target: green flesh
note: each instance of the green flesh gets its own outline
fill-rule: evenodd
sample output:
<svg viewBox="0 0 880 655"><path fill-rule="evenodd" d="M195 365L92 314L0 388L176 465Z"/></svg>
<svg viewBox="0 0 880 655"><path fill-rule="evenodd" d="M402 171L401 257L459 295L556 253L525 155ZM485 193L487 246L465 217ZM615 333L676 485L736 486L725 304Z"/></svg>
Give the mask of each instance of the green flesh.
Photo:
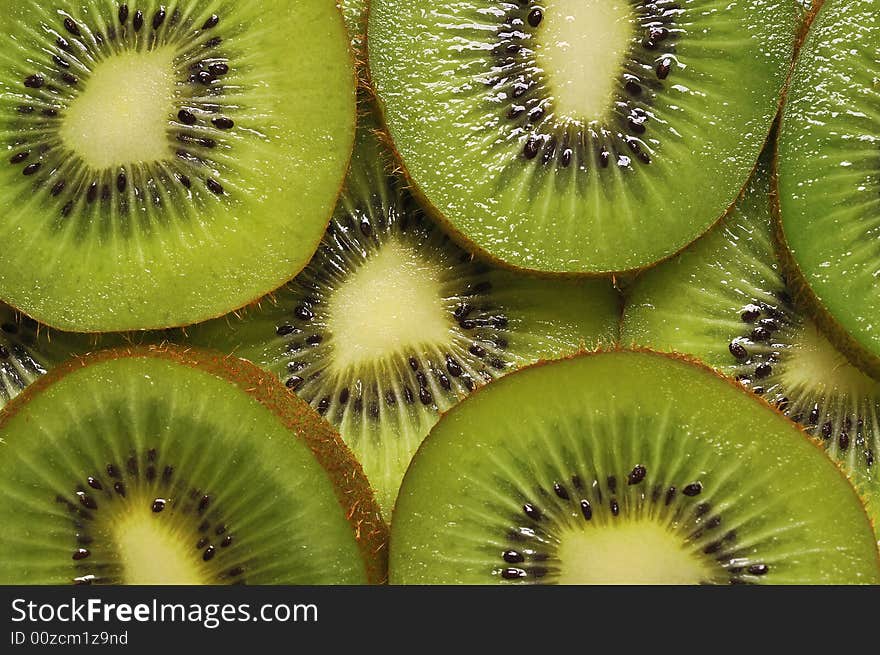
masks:
<svg viewBox="0 0 880 655"><path fill-rule="evenodd" d="M784 111L777 152L778 183L781 230L791 255L791 268L818 320L833 339L867 370L880 375L880 286L877 278L880 267L880 163L877 149L880 133L880 13L872 0L827 1L818 15L800 55Z"/></svg>
<svg viewBox="0 0 880 655"><path fill-rule="evenodd" d="M367 572L354 535L329 477L299 433L292 433L277 415L241 388L207 371L154 356L137 356L101 361L67 374L18 406L0 431L0 488L4 500L0 513L5 535L0 545L0 580L5 584L67 584L73 582L163 584L213 583L286 584L364 583ZM70 556L85 548L87 557ZM156 500L165 501L160 512Z"/></svg>
<svg viewBox="0 0 880 655"><path fill-rule="evenodd" d="M880 525L880 471L876 460L880 452L880 384L854 367L824 336L814 323L791 305L791 295L773 248L768 166L761 166L738 206L718 227L671 261L644 273L629 291L621 331L621 343L692 355L728 376L735 378L770 402L820 440L827 453L842 464L865 499L875 524ZM766 340L759 331L766 326L769 330Z"/></svg>
<svg viewBox="0 0 880 655"><path fill-rule="evenodd" d="M633 269L667 257L703 233L731 205L747 179L770 129L792 55L799 15L794 2L688 0L677 4L661 1L645 10L640 2L559 0L542 7L544 20L535 28L526 19L532 7L475 0L440 4L414 0L377 0L370 8L368 45L372 78L394 142L408 174L426 201L462 239L515 267L556 272L597 272ZM649 22L668 31L668 36L646 48ZM567 32L561 19L570 11L578 16ZM668 62L668 76L659 80L657 70ZM510 37L514 18L523 37ZM542 101L543 115L531 117ZM560 44L572 46L560 55Z"/></svg>
<svg viewBox="0 0 880 655"><path fill-rule="evenodd" d="M371 134L367 116L344 194L323 244L309 266L292 282L238 319L220 319L188 330L189 342L236 354L274 372L337 427L362 464L386 515L393 505L401 479L414 452L441 413L478 386L524 364L615 342L619 299L608 280L562 281L542 280L502 271L472 260L414 208L412 201L398 189L399 181L385 176L389 159ZM306 307L310 315L297 316Z"/></svg>
<svg viewBox="0 0 880 655"><path fill-rule="evenodd" d="M119 21L118 3L101 0L88 9L70 0L12 2L0 1L0 149L6 152L0 170L0 242L0 297L34 318L62 329L92 332L185 325L226 313L285 283L306 265L331 215L353 142L355 111L354 75L343 22L334 3L307 0L293 12L280 0L257 4L185 1L169 8L157 30L153 27L160 5L157 0L131 4L124 24ZM213 13L220 18L215 27L201 28ZM136 11L143 12L141 28L135 31ZM189 78L208 73L206 84ZM67 16L80 37L63 24ZM229 70L210 74L211 65ZM178 114L187 110L196 124Z"/></svg>
<svg viewBox="0 0 880 655"><path fill-rule="evenodd" d="M527 369L487 387L447 413L419 450L404 480L392 525L390 569L392 584L451 583L619 582L808 584L829 583L878 583L880 572L873 533L858 496L833 464L787 420L705 368L653 353L614 352L588 355Z"/></svg>

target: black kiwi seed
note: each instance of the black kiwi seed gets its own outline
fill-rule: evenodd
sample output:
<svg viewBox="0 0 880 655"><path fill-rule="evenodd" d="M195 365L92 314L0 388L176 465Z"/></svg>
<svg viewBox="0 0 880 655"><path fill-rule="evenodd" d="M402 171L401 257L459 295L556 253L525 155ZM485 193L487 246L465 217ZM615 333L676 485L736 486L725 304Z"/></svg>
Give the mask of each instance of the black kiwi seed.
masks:
<svg viewBox="0 0 880 655"><path fill-rule="evenodd" d="M213 193L217 195L224 195L224 190L223 186L212 178L206 178L206 184L207 188Z"/></svg>
<svg viewBox="0 0 880 655"><path fill-rule="evenodd" d="M127 184L127 180L125 171L121 171L117 176L116 183L117 192L122 193L125 191Z"/></svg>
<svg viewBox="0 0 880 655"><path fill-rule="evenodd" d="M70 33L76 36L81 36L81 32L77 24L69 17L65 17L63 23L66 30Z"/></svg>
<svg viewBox="0 0 880 655"><path fill-rule="evenodd" d="M527 573L523 569L515 568L506 568L502 570L501 574L504 579L518 579L526 577Z"/></svg>
<svg viewBox="0 0 880 655"><path fill-rule="evenodd" d="M16 154L12 156L9 160L11 164L17 164L22 162L26 160L31 153L28 151L24 151Z"/></svg>
<svg viewBox="0 0 880 655"><path fill-rule="evenodd" d="M699 495L702 491L702 482L696 481L685 486L682 490L682 492L685 496L692 497Z"/></svg>
<svg viewBox="0 0 880 655"><path fill-rule="evenodd" d="M212 28L216 26L219 22L219 18L216 14L212 14L205 22L202 27L203 30L207 30Z"/></svg>
<svg viewBox="0 0 880 655"><path fill-rule="evenodd" d="M225 75L229 72L229 66L225 63L220 62L216 63L209 64L208 70L211 74L218 77Z"/></svg>
<svg viewBox="0 0 880 655"><path fill-rule="evenodd" d="M24 167L22 171L23 175L28 176L32 175L38 171L41 167L41 162L36 162L28 165Z"/></svg>
<svg viewBox="0 0 880 655"><path fill-rule="evenodd" d="M118 19L121 24L125 24L128 18L129 13L129 9L127 4L121 4L118 10Z"/></svg>
<svg viewBox="0 0 880 655"><path fill-rule="evenodd" d="M628 485L634 485L639 483L643 481L647 473L646 469L643 465L638 465L633 468L633 470L629 473L627 481Z"/></svg>
<svg viewBox="0 0 880 655"><path fill-rule="evenodd" d="M78 561L89 557L91 553L88 549L83 548L79 548L74 551L72 558L73 559Z"/></svg>
<svg viewBox="0 0 880 655"><path fill-rule="evenodd" d="M524 556L520 553L514 550L507 550L503 552L502 557L504 561L512 564L524 562L525 560Z"/></svg>
<svg viewBox="0 0 880 655"><path fill-rule="evenodd" d="M769 376L772 372L772 366L765 362L758 365L755 369L755 379L763 379Z"/></svg>
<svg viewBox="0 0 880 655"><path fill-rule="evenodd" d="M224 117L217 117L212 119L212 124L217 128L222 130L226 130L231 129L234 125L234 120Z"/></svg>
<svg viewBox="0 0 880 655"><path fill-rule="evenodd" d="M658 79L662 80L666 79L671 71L672 65L672 60L668 58L663 58L657 65L656 70L656 74Z"/></svg>
<svg viewBox="0 0 880 655"><path fill-rule="evenodd" d="M133 20L133 27L136 33L140 30L143 25L143 13L141 10L137 10L134 15Z"/></svg>
<svg viewBox="0 0 880 655"><path fill-rule="evenodd" d="M533 8L529 13L527 19L529 24L533 27L537 27L541 23L543 16L543 11L539 8Z"/></svg>
<svg viewBox="0 0 880 655"><path fill-rule="evenodd" d="M29 76L24 79L24 85L29 88L37 89L43 87L45 80L42 75L35 74Z"/></svg>
<svg viewBox="0 0 880 655"><path fill-rule="evenodd" d="M164 21L166 16L166 8L161 5L154 15L152 23L152 26L154 30L158 29Z"/></svg>
<svg viewBox="0 0 880 655"><path fill-rule="evenodd" d="M189 111L185 109L181 109L178 113L178 119L183 123L187 125L194 125L197 120L194 114Z"/></svg>
<svg viewBox="0 0 880 655"><path fill-rule="evenodd" d="M522 508L524 513L530 518L536 521L540 520L542 516L540 510L530 503L525 503Z"/></svg>
<svg viewBox="0 0 880 655"><path fill-rule="evenodd" d="M588 521L592 519L592 509L591 504L585 499L580 501L581 512L584 519Z"/></svg>
<svg viewBox="0 0 880 655"><path fill-rule="evenodd" d="M166 500L161 498L157 498L152 502L151 508L154 513L158 513L162 512L165 508L166 504Z"/></svg>
<svg viewBox="0 0 880 655"><path fill-rule="evenodd" d="M92 498L83 491L79 491L75 493L79 499L80 503L86 508L95 510L98 509L98 506L94 499Z"/></svg>
<svg viewBox="0 0 880 655"><path fill-rule="evenodd" d="M741 360L745 360L748 356L748 352L744 346L737 340L733 340L729 345L729 351L736 359Z"/></svg>

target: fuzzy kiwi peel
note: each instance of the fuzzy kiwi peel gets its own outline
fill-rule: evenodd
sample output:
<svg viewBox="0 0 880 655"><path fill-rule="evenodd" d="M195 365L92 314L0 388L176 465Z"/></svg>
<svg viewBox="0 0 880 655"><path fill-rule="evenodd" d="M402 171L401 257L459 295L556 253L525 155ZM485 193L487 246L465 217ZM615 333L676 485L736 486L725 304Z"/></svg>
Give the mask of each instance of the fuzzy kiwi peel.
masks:
<svg viewBox="0 0 880 655"><path fill-rule="evenodd" d="M383 582L386 576L386 529L362 470L333 429L268 373L242 360L192 348L150 346L109 350L68 361L40 379L8 405L0 417L3 451L0 455L8 513L13 503L20 505L16 513L42 526L41 536L18 524L25 519L7 516L7 536L0 551L0 570L4 579L40 583L126 581L115 556L127 547L124 532L113 532L101 518L101 509L108 506L116 523L127 521L145 535L144 517L152 514L137 505L163 490L170 495L153 500L152 523L170 514L173 554L179 554L187 539L200 540L192 557L188 548L178 569L203 582L279 582L332 583L339 567L337 582ZM203 437L198 430L213 421L204 414L207 405L186 408L190 386L217 401L209 413L222 414L227 403L242 412L227 423L244 431L231 437L215 424L214 439L193 446L186 443ZM84 443L68 444L67 456L52 451L89 421L89 411L118 423L118 435L93 438L80 434ZM302 525L292 533L290 522L308 520L310 502L324 507L322 518L311 517L324 531L309 537ZM305 560L296 565L297 554L272 536L276 531L297 542ZM205 496L185 494L187 476L201 477ZM280 550L265 557L248 538L248 532ZM100 397L97 402L70 399L84 386ZM52 413L74 412L77 416L67 424L52 425ZM223 476L244 487L231 495L222 489ZM32 444L34 429L43 433L51 444ZM261 484L276 485L259 499L252 490ZM206 460L216 456L239 461L234 467ZM264 455L248 451L248 440L259 440ZM230 558L225 547L241 543L244 550ZM43 452L44 461L31 461L27 448ZM275 528L257 523L273 516L281 521ZM311 487L294 492L298 478L310 481ZM231 473L249 470L249 483ZM164 419L155 419L155 408L164 406ZM285 470L283 466L299 461L299 470ZM173 433L188 424L192 434ZM88 471L73 466L89 460ZM225 441L224 453L211 449ZM162 541L150 533L145 543ZM291 518L290 507L296 506L298 518ZM321 539L331 545L322 553ZM34 498L43 489L47 498ZM35 473L39 480L23 481ZM223 523L217 516L235 519Z"/></svg>
<svg viewBox="0 0 880 655"><path fill-rule="evenodd" d="M446 413L416 454L395 508L390 557L392 584L459 583L469 584L586 583L744 583L761 584L876 583L880 578L880 562L871 525L860 499L843 474L796 426L737 384L691 359L648 351L616 349L527 367L479 391Z"/></svg>

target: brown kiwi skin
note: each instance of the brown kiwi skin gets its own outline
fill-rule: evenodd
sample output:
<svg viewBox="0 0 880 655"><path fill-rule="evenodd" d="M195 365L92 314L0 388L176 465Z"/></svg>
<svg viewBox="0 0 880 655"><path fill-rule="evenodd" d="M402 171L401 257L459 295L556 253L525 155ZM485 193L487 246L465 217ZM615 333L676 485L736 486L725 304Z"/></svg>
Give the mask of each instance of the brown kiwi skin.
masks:
<svg viewBox="0 0 880 655"><path fill-rule="evenodd" d="M387 580L387 552L388 530L362 468L344 442L328 423L273 375L242 359L205 350L163 344L104 350L94 354L74 357L38 379L0 410L0 430L36 395L73 372L101 362L134 358L154 358L176 363L208 373L235 385L270 411L310 449L331 480L339 503L352 529L365 564L369 584L384 584Z"/></svg>
<svg viewBox="0 0 880 655"><path fill-rule="evenodd" d="M340 198L346 186L347 172L350 167L355 141L355 134L358 122L357 117L362 112L357 99L357 91L365 86L360 72L362 65L361 59L352 47L349 37L346 42L352 69L355 93L355 124L343 174L340 180L334 201L324 223L324 228L311 248L312 253L316 252L331 221ZM184 328L234 313L257 304L266 296L281 288L298 275L308 264L311 258L307 258L300 269L288 278L249 301L228 311L209 316L187 323L170 326L145 326L143 328L121 331L128 334ZM21 308L4 301L20 314L60 332L71 332L46 321L44 317L30 314ZM91 330L77 330L77 333L98 335L121 332L116 330ZM348 34L340 4L334 4L336 12L344 30Z"/></svg>
<svg viewBox="0 0 880 655"><path fill-rule="evenodd" d="M779 146L777 138L774 142L771 171L770 203L772 216L774 246L796 306L802 311L815 323L830 342L847 358L850 363L875 379L880 379L880 357L871 352L837 323L833 316L812 289L789 249L782 221L782 213L779 201ZM801 46L808 33L809 28L824 4L824 0L819 0L813 10L807 14L802 32ZM786 92L778 119L780 128L785 119L785 110Z"/></svg>
<svg viewBox="0 0 880 655"><path fill-rule="evenodd" d="M812 436L799 424L794 422L765 398L754 393L740 382L723 374L690 354L675 352L664 352L641 346L619 344L612 347L600 347L593 349L582 349L578 352L551 360L542 360L520 368L504 376L504 379L510 379L525 371L561 361L565 361L612 353L640 353L654 355L693 366L728 384L783 419L793 427L830 462L838 473L850 486L859 501L868 523L877 534L877 529L867 509L868 501L853 484L842 465L837 461L827 456L824 445L820 438ZM435 428L425 437L413 456L414 460L430 438ZM456 412L462 403L458 403L440 414L441 421L447 414ZM481 393L492 384L479 387L468 396L469 399ZM876 551L878 571L880 569L880 547ZM392 512L392 524L394 512Z"/></svg>
<svg viewBox="0 0 880 655"><path fill-rule="evenodd" d="M461 248L470 254L473 258L503 269L547 279L604 278L611 280L618 289L615 278L619 276L625 279L651 269L677 256L694 242L715 228L733 209L744 194L758 163L757 157L753 167L736 196L724 212L703 231L693 239L668 255L646 265L618 271L579 271L569 272L547 271L518 266L502 260L484 250L455 227L423 193L406 167L403 157L396 148L387 123L385 105L371 77L369 59L368 30L365 30L363 56L366 63L365 81L370 87L369 94L382 126L382 130L376 130L376 135L393 155L397 170L405 180L407 189L431 219L443 227L444 232ZM779 91L775 117L768 127L760 153L769 143L774 133L773 128L777 120L790 84L795 62L809 28L824 0L815 0L818 7L802 15L802 22L795 34L788 72ZM364 15L368 24L371 2Z"/></svg>

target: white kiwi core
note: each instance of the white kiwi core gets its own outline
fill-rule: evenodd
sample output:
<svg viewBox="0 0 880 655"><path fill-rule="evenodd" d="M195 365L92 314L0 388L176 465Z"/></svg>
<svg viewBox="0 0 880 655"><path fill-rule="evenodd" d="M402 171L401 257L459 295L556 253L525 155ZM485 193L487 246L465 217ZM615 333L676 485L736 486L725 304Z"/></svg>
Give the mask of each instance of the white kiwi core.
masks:
<svg viewBox="0 0 880 655"><path fill-rule="evenodd" d="M176 531L170 517L162 513L153 513L148 502L130 503L129 508L112 527L112 538L123 566L123 579L127 585L202 585L211 582L200 564L200 552L195 548L190 534Z"/></svg>
<svg viewBox="0 0 880 655"><path fill-rule="evenodd" d="M807 322L794 347L797 351L797 365L782 368L780 375L783 386L787 389L808 389L826 393L844 389L848 395L854 398L870 397L877 393L878 383L850 363L844 355L830 344L814 324Z"/></svg>
<svg viewBox="0 0 880 655"><path fill-rule="evenodd" d="M561 535L558 555L561 565L559 583L564 584L609 584L632 585L669 584L692 585L713 577L708 563L699 554L690 551L681 537L668 528L649 520L640 520L606 525L601 528L573 529Z"/></svg>
<svg viewBox="0 0 880 655"><path fill-rule="evenodd" d="M166 47L144 52L122 52L99 63L86 81L80 83L84 87L65 113L60 131L62 141L91 167L98 170L144 162L165 160L169 155L169 142L166 134L172 115L175 81L173 73L173 48Z"/></svg>
<svg viewBox="0 0 880 655"><path fill-rule="evenodd" d="M445 305L436 264L426 261L415 249L392 239L381 246L381 250L369 259L331 295L328 308L328 328L333 342L334 354L331 365L339 372L356 370L366 365L376 365L395 356L430 345L443 344L450 340L451 319Z"/></svg>
<svg viewBox="0 0 880 655"><path fill-rule="evenodd" d="M615 85L618 81L626 53L634 36L633 18L630 3L626 0L554 0L548 3L536 32L538 44L536 55L539 64L547 74L549 83L552 89L554 110L560 118L574 121L589 122L602 119L610 108Z"/></svg>

